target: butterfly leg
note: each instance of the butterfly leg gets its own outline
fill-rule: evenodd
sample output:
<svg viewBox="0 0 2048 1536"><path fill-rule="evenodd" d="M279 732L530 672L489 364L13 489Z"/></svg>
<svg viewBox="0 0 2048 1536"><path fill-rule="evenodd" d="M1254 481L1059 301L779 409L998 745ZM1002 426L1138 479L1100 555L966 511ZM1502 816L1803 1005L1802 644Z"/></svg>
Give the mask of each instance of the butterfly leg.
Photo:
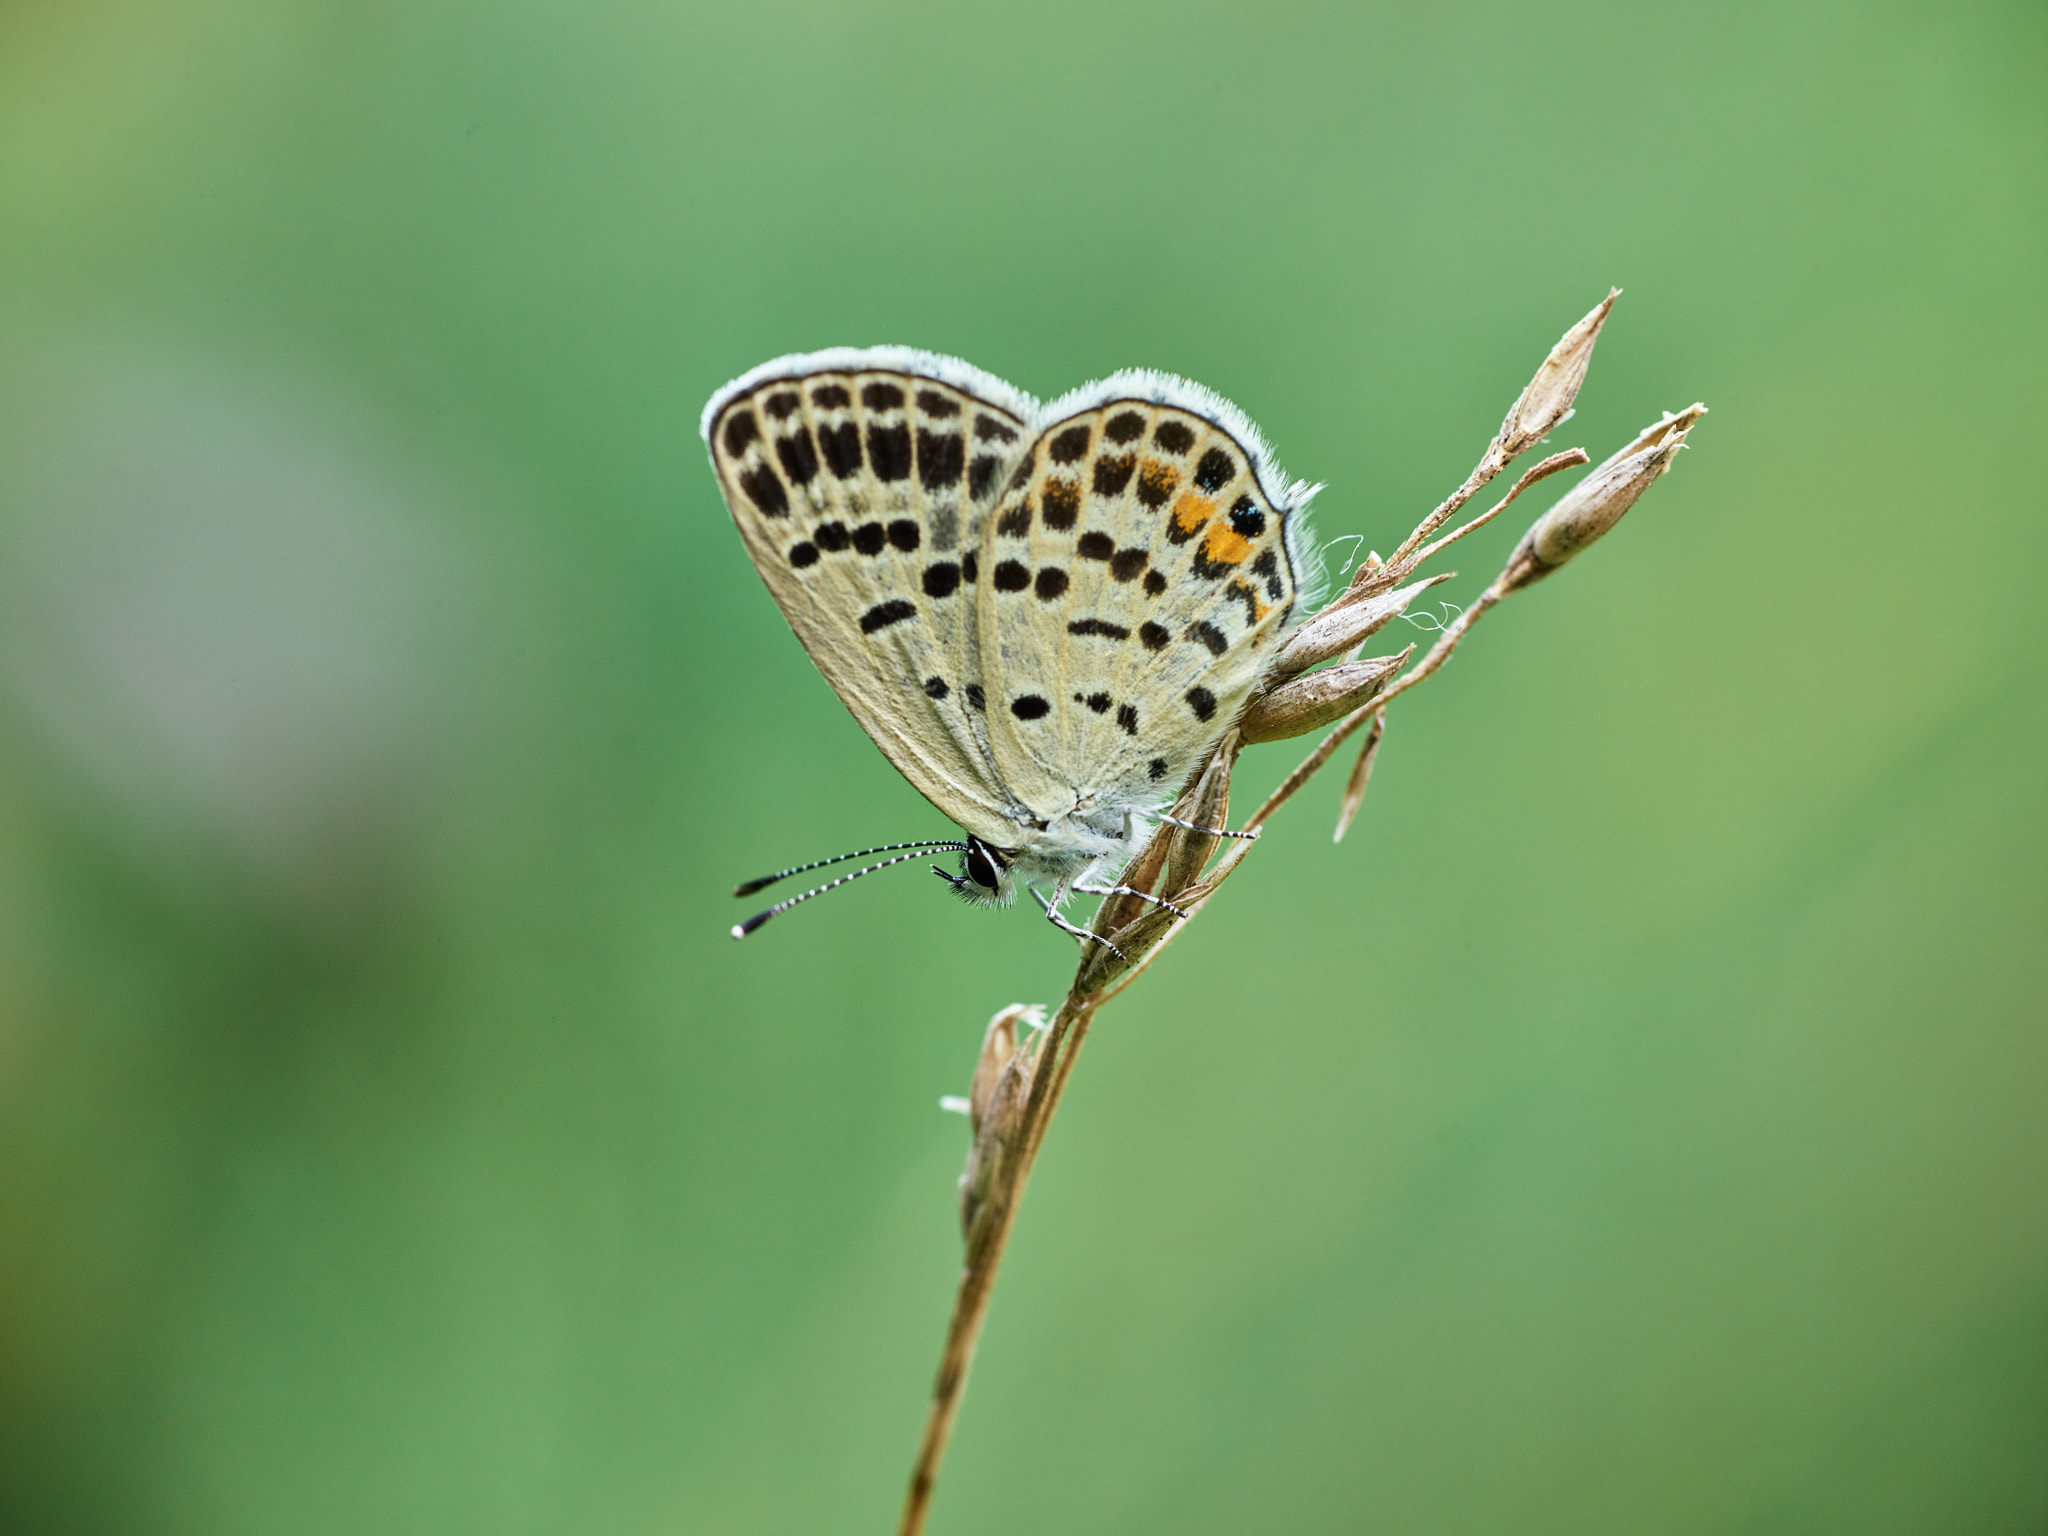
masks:
<svg viewBox="0 0 2048 1536"><path fill-rule="evenodd" d="M1161 814L1157 817L1159 821L1186 829L1211 835L1244 840L1256 840L1260 834L1258 828L1247 831L1235 831L1224 828L1208 828L1168 815Z"/></svg>
<svg viewBox="0 0 2048 1536"><path fill-rule="evenodd" d="M1093 887L1077 883L1073 888L1076 893L1106 897L1128 895L1165 909L1183 919L1191 915L1184 909L1165 899L1126 885L1119 885L1112 887Z"/></svg>
<svg viewBox="0 0 2048 1536"><path fill-rule="evenodd" d="M1036 900L1041 904L1049 921L1064 932L1087 943L1099 943L1109 948L1121 959L1128 960L1127 956L1113 943L1072 924L1059 913L1056 906L1035 887L1028 887Z"/></svg>

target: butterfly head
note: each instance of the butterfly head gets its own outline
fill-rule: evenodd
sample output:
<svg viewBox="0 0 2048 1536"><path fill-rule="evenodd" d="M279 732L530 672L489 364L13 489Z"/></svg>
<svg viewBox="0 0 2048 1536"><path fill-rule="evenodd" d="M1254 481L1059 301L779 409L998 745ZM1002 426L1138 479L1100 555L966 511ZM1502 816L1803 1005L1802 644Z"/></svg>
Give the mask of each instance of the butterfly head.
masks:
<svg viewBox="0 0 2048 1536"><path fill-rule="evenodd" d="M960 871L956 874L934 865L933 872L951 885L957 895L973 904L984 906L1006 906L1014 899L1016 888L1009 855L971 834L960 851Z"/></svg>

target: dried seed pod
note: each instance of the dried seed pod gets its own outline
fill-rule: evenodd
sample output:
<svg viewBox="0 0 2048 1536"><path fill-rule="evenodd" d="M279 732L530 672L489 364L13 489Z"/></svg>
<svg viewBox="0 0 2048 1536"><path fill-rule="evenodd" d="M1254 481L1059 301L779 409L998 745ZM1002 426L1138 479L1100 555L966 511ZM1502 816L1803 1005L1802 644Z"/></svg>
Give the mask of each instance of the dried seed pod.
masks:
<svg viewBox="0 0 2048 1536"><path fill-rule="evenodd" d="M1613 289L1606 298L1559 340L1505 418L1497 438L1504 460L1512 460L1540 441L1571 415L1574 398L1585 376L1599 331L1621 290Z"/></svg>
<svg viewBox="0 0 2048 1536"><path fill-rule="evenodd" d="M1612 529L1646 490L1668 469L1691 428L1707 409L1697 403L1681 413L1669 414L1590 472L1534 523L1517 547L1498 585L1502 592L1518 590L1551 573Z"/></svg>
<svg viewBox="0 0 2048 1536"><path fill-rule="evenodd" d="M1247 743L1277 740L1304 734L1349 714L1371 701L1403 666L1414 649L1412 645L1399 655L1360 659L1295 678L1258 697L1238 727Z"/></svg>
<svg viewBox="0 0 2048 1536"><path fill-rule="evenodd" d="M1305 622L1283 645L1270 665L1268 677L1283 678L1353 649L1386 624L1402 614L1418 594L1452 577L1447 572L1365 600L1338 600Z"/></svg>
<svg viewBox="0 0 2048 1536"><path fill-rule="evenodd" d="M1012 1005L996 1014L987 1027L968 1098L973 1139L959 1184L963 1235L971 1235L1005 1160L1012 1153L1034 1077L1043 1011L1031 1005ZM1020 1045L1018 1031L1021 1023L1028 1032Z"/></svg>

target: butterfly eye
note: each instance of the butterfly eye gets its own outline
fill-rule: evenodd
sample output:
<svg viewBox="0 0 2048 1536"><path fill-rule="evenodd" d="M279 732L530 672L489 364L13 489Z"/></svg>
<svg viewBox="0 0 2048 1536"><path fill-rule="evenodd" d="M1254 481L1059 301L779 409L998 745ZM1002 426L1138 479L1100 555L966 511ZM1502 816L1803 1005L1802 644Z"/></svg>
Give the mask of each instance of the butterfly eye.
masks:
<svg viewBox="0 0 2048 1536"><path fill-rule="evenodd" d="M992 850L978 840L970 839L965 856L965 873L974 883L988 890L996 890L999 885L999 863Z"/></svg>

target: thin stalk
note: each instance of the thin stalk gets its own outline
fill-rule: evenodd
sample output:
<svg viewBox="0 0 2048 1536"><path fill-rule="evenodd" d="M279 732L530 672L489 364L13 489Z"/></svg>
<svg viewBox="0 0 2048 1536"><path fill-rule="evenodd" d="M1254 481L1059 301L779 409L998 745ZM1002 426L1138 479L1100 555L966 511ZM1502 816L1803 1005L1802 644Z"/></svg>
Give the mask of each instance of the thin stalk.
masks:
<svg viewBox="0 0 2048 1536"><path fill-rule="evenodd" d="M955 1302L899 1527L899 1536L921 1536L1004 1252L1035 1162L1097 1010L1128 987L1196 917L1257 843L1235 839L1206 875L1191 867L1170 873L1188 845L1171 842L1178 829L1162 822L1151 844L1130 862L1131 880L1154 895L1171 898L1186 914L1167 921L1110 897L1097 912L1093 933L1126 951L1129 963L1113 970L1087 949L1068 995L1036 1047L1024 1110L1014 1130L1002 1132L1004 1155L995 1164L991 1187L972 1217ZM1350 588L1323 612L1397 585L1419 565L1496 516L1528 486L1561 469L1588 461L1581 449L1553 455L1525 473L1495 507L1432 544L1431 537L1526 448L1567 415L1594 338L1613 300L1613 294L1559 343L1464 483L1417 525L1390 558L1361 566ZM1378 740L1390 702L1435 675L1482 616L1528 577L1513 565L1452 623L1420 662L1336 726L1253 813L1243 830L1256 831L1322 769L1344 742L1370 722L1379 722L1367 747ZM1220 796L1227 796L1228 776L1240 744L1233 731L1217 746L1208 770L1183 793L1190 797L1220 769ZM1338 830L1356 809L1370 758L1352 773Z"/></svg>

